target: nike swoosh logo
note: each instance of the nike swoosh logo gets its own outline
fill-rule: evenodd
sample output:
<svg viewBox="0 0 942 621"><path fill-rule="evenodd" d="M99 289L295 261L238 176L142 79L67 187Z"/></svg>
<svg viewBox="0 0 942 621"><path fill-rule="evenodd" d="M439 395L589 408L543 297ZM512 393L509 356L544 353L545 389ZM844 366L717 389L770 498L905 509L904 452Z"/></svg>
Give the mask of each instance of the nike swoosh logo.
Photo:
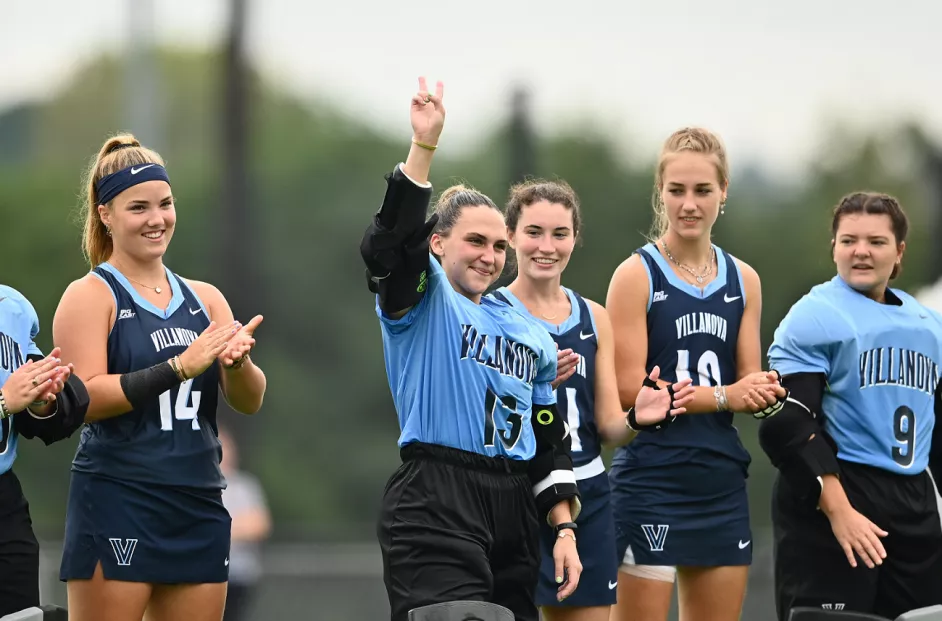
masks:
<svg viewBox="0 0 942 621"><path fill-rule="evenodd" d="M618 581L614 582L609 581L608 586L609 589L612 590L616 588L617 586L617 582Z"/></svg>
<svg viewBox="0 0 942 621"><path fill-rule="evenodd" d="M580 334L579 335L581 340L585 340L592 337L594 334L595 333L583 334L580 330Z"/></svg>
<svg viewBox="0 0 942 621"><path fill-rule="evenodd" d="M131 171L130 171L132 175L135 175L144 170L150 167L154 166L154 164L149 164L136 168L132 167Z"/></svg>
<svg viewBox="0 0 942 621"><path fill-rule="evenodd" d="M728 303L731 302L735 301L741 298L741 296L730 297L725 294L724 295L724 301Z"/></svg>
<svg viewBox="0 0 942 621"><path fill-rule="evenodd" d="M199 313L203 310L200 308L195 310L191 309L190 310L191 315L194 315Z"/></svg>
<svg viewBox="0 0 942 621"><path fill-rule="evenodd" d="M226 558L224 564L226 566L230 565L229 564L229 560L230 559Z"/></svg>
<svg viewBox="0 0 942 621"><path fill-rule="evenodd" d="M738 544L739 549L744 549L750 544L751 540L744 542L743 543L741 539Z"/></svg>

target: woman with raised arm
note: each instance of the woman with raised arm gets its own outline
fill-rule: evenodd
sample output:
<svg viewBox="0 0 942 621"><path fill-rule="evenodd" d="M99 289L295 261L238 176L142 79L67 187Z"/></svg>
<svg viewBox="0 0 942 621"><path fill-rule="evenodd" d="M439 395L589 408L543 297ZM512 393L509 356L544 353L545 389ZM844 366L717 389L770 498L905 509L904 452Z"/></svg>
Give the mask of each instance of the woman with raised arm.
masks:
<svg viewBox="0 0 942 621"><path fill-rule="evenodd" d="M553 387L559 367L571 368L571 360L559 365L555 343L544 328L506 303L483 296L503 270L508 242L505 220L491 199L467 186L448 187L440 196L430 219L425 219L432 192L427 178L445 120L441 82L432 94L420 78L419 91L411 100L412 142L407 160L388 175L384 202L362 238L361 249L382 330L387 376L400 423L399 447L403 463L386 484L378 530L392 621L405 621L413 608L456 600L491 602L510 609L518 621L538 621L533 595L539 569L539 523L544 520L555 532L553 552L557 599L565 599L577 589L581 572L573 523L581 508L570 453L570 434L558 410ZM665 413L671 401L666 391L648 391L640 397L639 407Z"/></svg>

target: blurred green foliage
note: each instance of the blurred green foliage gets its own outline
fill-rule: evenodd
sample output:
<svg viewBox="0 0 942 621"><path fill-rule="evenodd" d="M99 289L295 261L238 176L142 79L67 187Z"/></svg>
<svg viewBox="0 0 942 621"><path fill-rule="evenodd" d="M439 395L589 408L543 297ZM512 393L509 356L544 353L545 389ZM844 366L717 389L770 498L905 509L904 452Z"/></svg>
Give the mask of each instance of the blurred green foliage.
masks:
<svg viewBox="0 0 942 621"><path fill-rule="evenodd" d="M357 250L360 234L383 197L385 173L406 155L408 144L325 106L292 98L254 74L251 78L250 184L252 250L259 281L242 283L255 295L253 311L266 316L253 357L267 373L269 386L264 408L256 417L233 421L241 439L243 465L259 474L270 496L278 537L332 540L372 538L374 518L386 479L398 463L396 418L385 377L379 330ZM913 289L937 275L929 266L930 200L921 163L926 138L917 127L904 123L865 132L836 125L821 141L820 155L799 181L771 182L732 155L732 182L726 212L715 228L715 241L758 270L763 282L763 344L767 347L777 323L803 292L834 274L829 255L830 210L845 192L871 188L898 195L914 223L900 286ZM107 136L123 128L121 60L107 56L92 63L51 99L0 112L0 211L5 231L0 249L2 281L22 291L33 302L41 321L40 347L51 349L51 318L67 284L85 273L75 215L82 217L83 171ZM178 226L168 258L169 267L184 276L215 282L224 264L214 252L244 252L245 240L216 240L217 221L227 215L220 199L220 56L173 51L159 55L164 134L157 146L167 161L177 200ZM650 201L655 153L624 153L614 137L570 123L563 133L542 133L536 139L536 176L566 178L582 198L585 234L563 282L602 304L613 269L643 242L650 223ZM41 538L61 538L71 458L79 434L47 449L38 442L21 442L17 464ZM508 119L496 119L476 152L452 158L445 146L435 162L432 181L439 190L459 178L502 201L509 185ZM755 442L755 421L744 416L737 426L754 457L751 482L754 523L767 524L771 468ZM409 130L405 114L396 135Z"/></svg>

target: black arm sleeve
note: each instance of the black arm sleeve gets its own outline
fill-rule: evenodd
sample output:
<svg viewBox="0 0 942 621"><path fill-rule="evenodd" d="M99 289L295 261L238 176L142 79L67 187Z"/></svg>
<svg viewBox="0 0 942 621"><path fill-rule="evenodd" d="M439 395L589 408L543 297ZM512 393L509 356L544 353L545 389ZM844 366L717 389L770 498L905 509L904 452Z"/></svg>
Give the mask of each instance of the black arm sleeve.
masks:
<svg viewBox="0 0 942 621"><path fill-rule="evenodd" d="M819 478L826 474L839 474L839 467L836 457L836 448L821 424L822 398L826 383L825 375L814 373L801 373L782 377L782 384L790 393L784 405L776 415L762 420L759 429L759 440L762 448L793 490L802 498L818 498L821 489Z"/></svg>
<svg viewBox="0 0 942 621"><path fill-rule="evenodd" d="M529 463L528 474L532 485L538 512L548 520L548 514L553 507L563 500L570 500L572 519L576 519L581 509L581 503L572 464L570 431L555 405L534 405L531 421L536 443L536 453Z"/></svg>
<svg viewBox="0 0 942 621"><path fill-rule="evenodd" d="M931 444L929 459L929 468L937 488L942 487L942 382L939 382L935 394L935 404L934 411L936 417Z"/></svg>
<svg viewBox="0 0 942 621"><path fill-rule="evenodd" d="M85 416L89 403L89 398L87 390L83 382L73 374L66 383L62 391L57 395L54 413L46 418L38 418L32 415L27 409L14 415L15 427L18 433L25 438L31 439L37 437L47 445L69 437L79 428L83 425ZM41 360L42 356L31 355L27 358L36 361Z"/></svg>
<svg viewBox="0 0 942 621"><path fill-rule="evenodd" d="M438 220L435 214L427 222L424 217L431 198L431 188L420 187L411 181L397 166L393 172L386 175L387 188L383 203L364 233L360 245L360 252L366 266L366 275L369 291L378 294L382 310L390 314L414 306L421 298L426 288L425 283L428 266L428 239Z"/></svg>

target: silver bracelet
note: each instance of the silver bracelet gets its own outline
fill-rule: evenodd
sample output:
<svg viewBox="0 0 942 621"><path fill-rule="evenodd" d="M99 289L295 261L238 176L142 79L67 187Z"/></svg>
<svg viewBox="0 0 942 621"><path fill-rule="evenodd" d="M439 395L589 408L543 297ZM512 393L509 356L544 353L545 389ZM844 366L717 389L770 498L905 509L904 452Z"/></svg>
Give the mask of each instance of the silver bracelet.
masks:
<svg viewBox="0 0 942 621"><path fill-rule="evenodd" d="M0 419L5 419L12 415L8 408L2 390L0 390Z"/></svg>
<svg viewBox="0 0 942 621"><path fill-rule="evenodd" d="M728 410L728 402L726 393L725 386L718 385L714 387L714 397L716 401L717 407L717 412Z"/></svg>

